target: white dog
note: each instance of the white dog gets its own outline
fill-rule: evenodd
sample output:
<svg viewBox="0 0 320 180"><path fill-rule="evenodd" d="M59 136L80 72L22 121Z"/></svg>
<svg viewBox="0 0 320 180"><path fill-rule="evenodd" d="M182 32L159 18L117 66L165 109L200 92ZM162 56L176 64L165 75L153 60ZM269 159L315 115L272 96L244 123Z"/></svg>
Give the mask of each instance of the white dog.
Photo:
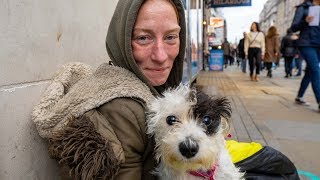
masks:
<svg viewBox="0 0 320 180"><path fill-rule="evenodd" d="M191 180L195 179L224 180L239 180L243 175L234 165L228 152L225 146L225 131L229 130L228 122L231 115L231 111L230 104L226 98L212 98L200 91L192 90L188 86L180 85L178 88L164 92L164 96L156 99L151 104L147 122L148 124L148 134L153 135L156 142L156 157L159 163L155 172L162 180Z"/></svg>

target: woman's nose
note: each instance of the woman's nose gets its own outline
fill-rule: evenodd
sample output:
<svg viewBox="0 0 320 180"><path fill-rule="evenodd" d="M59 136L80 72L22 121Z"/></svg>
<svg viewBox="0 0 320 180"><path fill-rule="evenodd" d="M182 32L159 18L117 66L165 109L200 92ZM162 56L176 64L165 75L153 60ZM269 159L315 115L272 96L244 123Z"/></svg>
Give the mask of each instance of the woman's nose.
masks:
<svg viewBox="0 0 320 180"><path fill-rule="evenodd" d="M165 43L162 41L157 41L154 45L152 53L151 58L153 61L162 62L164 62L168 57L167 51L166 50Z"/></svg>

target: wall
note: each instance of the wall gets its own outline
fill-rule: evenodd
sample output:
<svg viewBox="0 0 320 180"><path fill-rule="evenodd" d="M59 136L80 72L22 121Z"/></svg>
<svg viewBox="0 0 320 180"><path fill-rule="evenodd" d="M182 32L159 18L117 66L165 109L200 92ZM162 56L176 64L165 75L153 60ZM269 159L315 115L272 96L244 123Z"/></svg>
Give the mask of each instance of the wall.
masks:
<svg viewBox="0 0 320 180"><path fill-rule="evenodd" d="M39 137L30 118L30 114L34 106L38 101L41 94L47 86L53 73L62 65L68 62L77 61L84 62L96 68L100 63L108 61L108 57L105 49L105 38L109 23L117 1L103 0L88 1L86 0L67 0L69 1L57 0L53 1L47 0L0 0L0 64L0 120L1 124L0 129L0 180L13 179L13 180L26 179L57 179L57 165L55 161L49 159L46 147L46 142Z"/></svg>

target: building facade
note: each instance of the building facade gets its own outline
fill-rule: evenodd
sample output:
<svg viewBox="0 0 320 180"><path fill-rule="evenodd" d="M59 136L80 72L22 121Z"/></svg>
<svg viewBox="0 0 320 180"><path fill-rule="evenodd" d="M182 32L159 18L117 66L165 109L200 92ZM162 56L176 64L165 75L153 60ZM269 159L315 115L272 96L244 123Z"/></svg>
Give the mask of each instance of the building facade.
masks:
<svg viewBox="0 0 320 180"><path fill-rule="evenodd" d="M287 30L291 25L295 12L296 6L304 1L302 0L276 0L278 1L272 0L268 0L265 4L263 9L261 13L260 14L260 23L261 29L263 32L267 32L268 28L271 26L276 26L280 35L280 37L283 37L286 33Z"/></svg>

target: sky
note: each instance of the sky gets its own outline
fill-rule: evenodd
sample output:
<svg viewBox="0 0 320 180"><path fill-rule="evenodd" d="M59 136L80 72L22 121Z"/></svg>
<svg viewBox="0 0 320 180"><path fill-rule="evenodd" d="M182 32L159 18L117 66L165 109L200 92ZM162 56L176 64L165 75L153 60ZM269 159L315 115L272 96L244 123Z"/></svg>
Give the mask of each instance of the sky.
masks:
<svg viewBox="0 0 320 180"><path fill-rule="evenodd" d="M259 15L262 10L264 5L267 1L268 0L252 0L252 5L250 6L236 7L229 7L221 8L221 12L222 11L227 22L227 27L228 41L234 43L237 38L237 42L238 41L243 37L243 32L249 32L251 23L255 21L259 22Z"/></svg>

